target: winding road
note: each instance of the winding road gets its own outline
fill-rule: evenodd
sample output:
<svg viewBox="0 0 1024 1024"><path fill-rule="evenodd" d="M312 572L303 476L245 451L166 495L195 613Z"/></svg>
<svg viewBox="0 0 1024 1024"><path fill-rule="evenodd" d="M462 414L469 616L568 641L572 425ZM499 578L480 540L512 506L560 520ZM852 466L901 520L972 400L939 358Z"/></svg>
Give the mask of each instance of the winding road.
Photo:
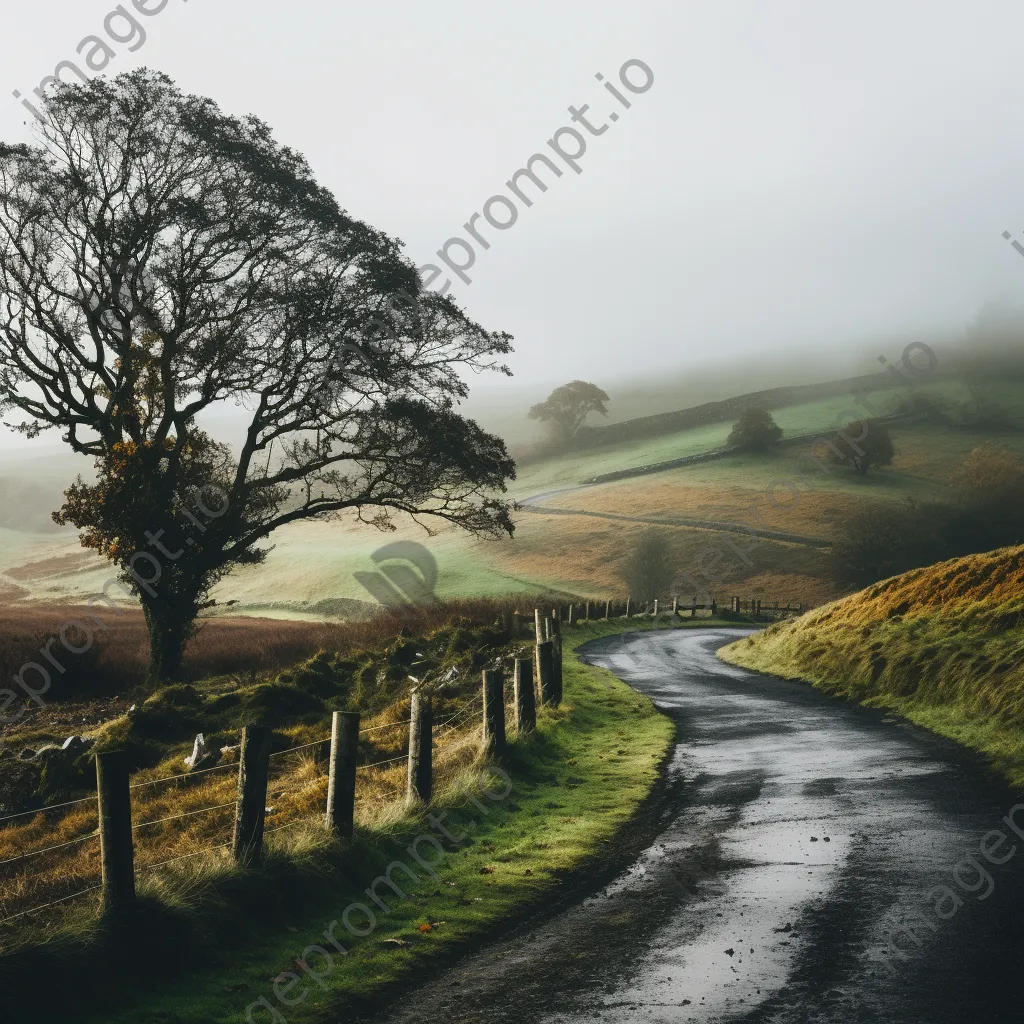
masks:
<svg viewBox="0 0 1024 1024"><path fill-rule="evenodd" d="M457 963L375 1019L393 1024L433 1019L460 1024L541 1024L701 1022L871 1024L1010 1024L1024 1019L1024 842L1001 821L1019 801L985 769L953 744L872 711L833 700L810 688L722 664L713 653L739 631L704 628L609 637L586 645L582 655L649 696L677 725L677 737L656 814L637 822L636 849L643 849L614 879ZM1003 844L987 839L994 864L980 855L983 838L995 829L1009 836ZM1024 831L1024 807L1015 818Z"/></svg>

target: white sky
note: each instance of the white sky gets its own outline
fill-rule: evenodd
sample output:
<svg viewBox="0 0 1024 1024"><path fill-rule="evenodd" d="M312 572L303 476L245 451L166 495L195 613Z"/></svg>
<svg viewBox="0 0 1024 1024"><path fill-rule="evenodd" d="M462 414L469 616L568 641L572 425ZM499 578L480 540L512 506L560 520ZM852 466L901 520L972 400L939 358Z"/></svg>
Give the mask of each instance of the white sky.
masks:
<svg viewBox="0 0 1024 1024"><path fill-rule="evenodd" d="M110 74L144 64L165 71L186 90L212 96L227 112L256 114L271 125L278 139L305 153L319 178L351 213L404 240L416 263L437 262L433 254L535 152L569 119L567 106L588 103L598 125L618 106L593 76L600 71L613 82L623 61L636 57L652 67L656 83L604 135L589 139L581 176L566 171L507 232L489 231L493 248L478 254L471 287L457 283L452 293L486 326L516 335L515 371L520 383L538 387L582 376L610 390L625 377L656 376L717 363L742 365L754 355L837 353L873 335L960 328L993 298L1016 304L1024 299L1024 260L1000 237L1006 228L1024 243L1023 6L1018 2L923 0L707 0L703 2L524 0L505 5L455 0L283 4L254 0L171 0L160 14L142 19L148 38L134 54L116 42ZM101 34L111 0L5 1L4 90L0 90L0 139L27 140L24 111L10 90L29 93L87 34Z"/></svg>

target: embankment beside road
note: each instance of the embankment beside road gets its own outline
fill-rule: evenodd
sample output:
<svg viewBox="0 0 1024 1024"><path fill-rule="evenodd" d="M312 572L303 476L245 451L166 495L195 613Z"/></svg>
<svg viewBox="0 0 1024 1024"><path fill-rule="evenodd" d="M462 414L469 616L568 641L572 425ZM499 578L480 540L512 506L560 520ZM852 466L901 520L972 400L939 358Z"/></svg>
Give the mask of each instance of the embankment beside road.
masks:
<svg viewBox="0 0 1024 1024"><path fill-rule="evenodd" d="M909 720L981 753L1014 786L1024 787L1024 547L1013 547L943 562L884 580L858 593L815 609L796 620L780 623L722 649L718 654L726 661L761 672L805 681L831 694L896 712Z"/></svg>

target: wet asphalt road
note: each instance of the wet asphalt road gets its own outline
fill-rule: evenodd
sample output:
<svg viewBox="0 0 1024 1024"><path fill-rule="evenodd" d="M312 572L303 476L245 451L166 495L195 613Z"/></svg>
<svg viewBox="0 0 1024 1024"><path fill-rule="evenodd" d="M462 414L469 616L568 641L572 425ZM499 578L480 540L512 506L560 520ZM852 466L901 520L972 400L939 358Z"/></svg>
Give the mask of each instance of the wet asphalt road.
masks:
<svg viewBox="0 0 1024 1024"><path fill-rule="evenodd" d="M894 1022L1001 1024L1024 1020L1024 842L1001 822L1018 800L972 758L945 741L871 711L834 701L804 685L767 678L722 664L713 652L738 632L708 629L605 638L584 648L585 659L609 669L646 695L677 722L678 733L664 802L642 854L605 888L458 963L378 1018L391 1024L434 1018L457 1022L542 1022L548 1024L659 1022ZM995 860L1017 850L1002 867L980 856L981 837L998 828L1010 837L1003 846L989 848ZM918 911L917 938L896 934L903 956L893 955L886 934Z"/></svg>

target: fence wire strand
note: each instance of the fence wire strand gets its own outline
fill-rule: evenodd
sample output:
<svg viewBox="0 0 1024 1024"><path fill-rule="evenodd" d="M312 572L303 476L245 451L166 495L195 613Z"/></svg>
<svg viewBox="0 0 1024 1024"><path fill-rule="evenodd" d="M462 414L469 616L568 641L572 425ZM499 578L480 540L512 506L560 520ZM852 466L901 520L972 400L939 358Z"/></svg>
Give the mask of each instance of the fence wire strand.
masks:
<svg viewBox="0 0 1024 1024"><path fill-rule="evenodd" d="M152 870L173 863L183 860L226 849L231 847L232 843L228 842L212 847L207 847L203 849L189 854L183 855L152 864L140 865L140 871Z"/></svg>
<svg viewBox="0 0 1024 1024"><path fill-rule="evenodd" d="M387 724L360 730L360 735L368 734L370 733L392 728L397 728L401 726L406 726L411 723L412 719L411 719L400 722Z"/></svg>
<svg viewBox="0 0 1024 1024"><path fill-rule="evenodd" d="M131 784L129 788L134 789L155 785L161 783L175 781L182 781L210 772L219 771L231 768L238 768L237 762L232 762L227 764L221 765L173 776Z"/></svg>
<svg viewBox="0 0 1024 1024"><path fill-rule="evenodd" d="M377 762L367 765L363 765L357 766L357 771L366 770L409 760L408 759L408 754L404 754L394 758Z"/></svg>
<svg viewBox="0 0 1024 1024"><path fill-rule="evenodd" d="M325 743L330 743L331 737L325 737L325 738L280 751L275 752L269 755L271 759L277 757L292 753L312 747L321 745Z"/></svg>
<svg viewBox="0 0 1024 1024"><path fill-rule="evenodd" d="M97 798L95 795L90 797L80 798L75 800L22 812L0 817L0 823L21 817L44 813L48 811L76 805L86 802L96 802Z"/></svg>
<svg viewBox="0 0 1024 1024"><path fill-rule="evenodd" d="M0 920L0 926L8 922L39 911L55 906L59 904L97 890L102 888L102 883L93 886L79 892L31 909L23 911Z"/></svg>
<svg viewBox="0 0 1024 1024"><path fill-rule="evenodd" d="M0 861L0 866L17 862L47 853L52 851L61 849L78 844L85 841L99 837L99 831L90 834L65 843L58 844L12 858L6 860Z"/></svg>
<svg viewBox="0 0 1024 1024"><path fill-rule="evenodd" d="M200 814L236 806L237 801L232 801L228 803L212 806L178 814L133 825L131 829L135 830L152 824L162 823Z"/></svg>

